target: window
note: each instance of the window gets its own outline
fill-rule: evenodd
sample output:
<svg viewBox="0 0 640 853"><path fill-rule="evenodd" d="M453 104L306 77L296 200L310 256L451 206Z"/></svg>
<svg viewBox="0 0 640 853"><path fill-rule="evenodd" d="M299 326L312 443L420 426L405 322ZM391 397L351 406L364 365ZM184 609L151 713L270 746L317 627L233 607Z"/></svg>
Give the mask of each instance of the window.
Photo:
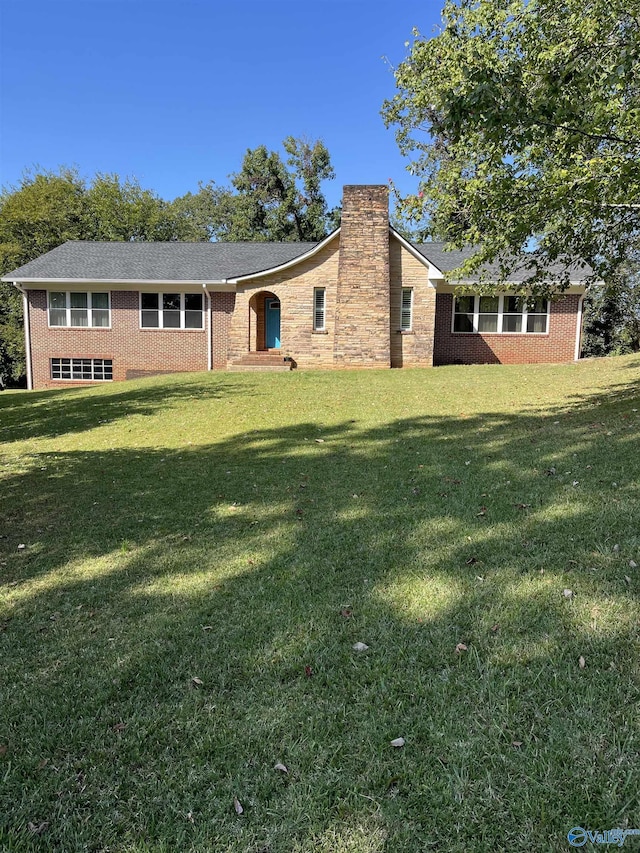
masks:
<svg viewBox="0 0 640 853"><path fill-rule="evenodd" d="M314 304L313 327L314 331L325 331L326 311L326 288L314 288Z"/></svg>
<svg viewBox="0 0 640 853"><path fill-rule="evenodd" d="M411 331L412 327L413 288L402 288L401 301L400 326L400 331Z"/></svg>
<svg viewBox="0 0 640 853"><path fill-rule="evenodd" d="M110 300L109 293L105 292L96 293L90 292L58 292L50 291L48 295L49 327L110 327Z"/></svg>
<svg viewBox="0 0 640 853"><path fill-rule="evenodd" d="M113 377L112 359L84 358L51 358L51 378L61 380L110 381Z"/></svg>
<svg viewBox="0 0 640 853"><path fill-rule="evenodd" d="M527 298L520 296L505 294L492 296L466 295L454 298L453 322L453 332L514 334L523 333L546 334L548 330L549 300L542 298Z"/></svg>
<svg viewBox="0 0 640 853"><path fill-rule="evenodd" d="M141 313L141 328L180 329L203 329L203 293L181 293L141 293L140 303Z"/></svg>

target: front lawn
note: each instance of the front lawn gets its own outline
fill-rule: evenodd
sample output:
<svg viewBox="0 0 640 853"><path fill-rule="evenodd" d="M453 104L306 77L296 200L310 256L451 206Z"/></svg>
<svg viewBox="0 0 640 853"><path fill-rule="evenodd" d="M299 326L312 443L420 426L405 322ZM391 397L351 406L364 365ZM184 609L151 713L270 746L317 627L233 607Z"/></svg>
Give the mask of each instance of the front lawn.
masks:
<svg viewBox="0 0 640 853"><path fill-rule="evenodd" d="M550 367L453 367L428 370L181 375L78 390L0 393L0 850L258 853L388 853L567 850L569 829L639 828L640 565L640 357L629 357Z"/></svg>

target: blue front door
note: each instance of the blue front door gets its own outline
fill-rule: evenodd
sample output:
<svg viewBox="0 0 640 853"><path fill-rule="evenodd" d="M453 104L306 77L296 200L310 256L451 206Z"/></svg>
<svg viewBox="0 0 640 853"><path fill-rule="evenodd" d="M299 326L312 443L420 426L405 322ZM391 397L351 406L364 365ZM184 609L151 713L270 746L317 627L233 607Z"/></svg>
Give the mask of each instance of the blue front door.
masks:
<svg viewBox="0 0 640 853"><path fill-rule="evenodd" d="M280 301L276 298L265 298L265 345L267 349L280 348Z"/></svg>

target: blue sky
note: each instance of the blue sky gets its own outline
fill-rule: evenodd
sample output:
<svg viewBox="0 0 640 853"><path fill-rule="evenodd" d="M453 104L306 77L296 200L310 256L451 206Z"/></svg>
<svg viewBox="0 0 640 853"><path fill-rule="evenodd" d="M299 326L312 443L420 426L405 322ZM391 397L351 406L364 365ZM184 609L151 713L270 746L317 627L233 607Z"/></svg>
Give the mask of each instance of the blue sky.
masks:
<svg viewBox="0 0 640 853"><path fill-rule="evenodd" d="M228 174L239 169L245 150L263 143L276 150L287 135L322 138L330 151L337 178L325 187L330 204L338 203L344 183L386 183L391 177L403 192L416 187L397 148L392 130L386 130L380 116L381 103L396 92L391 67L404 58L414 25L428 36L440 20L441 0L264 0L260 2L224 0L0 0L0 184L13 185L27 168L75 165L87 177L99 171L137 177L142 185L169 199L197 189L198 180L226 183Z"/></svg>

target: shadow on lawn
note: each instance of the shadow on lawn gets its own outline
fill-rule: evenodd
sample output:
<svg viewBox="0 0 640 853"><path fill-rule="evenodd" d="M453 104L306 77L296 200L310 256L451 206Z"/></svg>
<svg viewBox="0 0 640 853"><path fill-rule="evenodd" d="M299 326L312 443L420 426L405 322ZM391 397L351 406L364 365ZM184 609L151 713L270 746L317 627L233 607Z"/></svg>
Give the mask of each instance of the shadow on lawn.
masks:
<svg viewBox="0 0 640 853"><path fill-rule="evenodd" d="M189 375L187 380L176 373L168 381L166 376L161 379L131 386L130 382L95 387L90 394L87 388L73 387L32 392L6 393L0 396L0 442L19 441L31 438L52 437L68 433L85 431L123 418L133 414L148 415L190 399L204 400L214 398L221 398L235 394L249 395L252 389L247 382L241 386L219 374Z"/></svg>
<svg viewBox="0 0 640 853"><path fill-rule="evenodd" d="M566 831L577 823L594 829L623 825L637 817L637 734L629 726L638 631L627 618L635 603L638 582L626 583L627 559L638 552L638 422L624 388L619 399L591 398L552 418L514 415L406 419L367 431L350 422L319 432L316 423L263 431L187 451L118 451L62 454L16 479L16 515L30 525L17 533L30 545L20 556L9 541L5 569L16 601L0 635L7 685L0 728L11 762L0 812L10 818L0 836L13 849L29 849L28 821L47 820L46 849L142 850L363 851L566 849ZM603 630L592 630L580 610L584 601ZM405 750L392 750L388 742L399 734L407 738ZM246 806L241 819L232 812L234 795ZM371 646L363 655L351 651L356 640ZM272 770L278 759L290 767L287 775ZM576 664L581 654L589 661L584 672Z"/></svg>

